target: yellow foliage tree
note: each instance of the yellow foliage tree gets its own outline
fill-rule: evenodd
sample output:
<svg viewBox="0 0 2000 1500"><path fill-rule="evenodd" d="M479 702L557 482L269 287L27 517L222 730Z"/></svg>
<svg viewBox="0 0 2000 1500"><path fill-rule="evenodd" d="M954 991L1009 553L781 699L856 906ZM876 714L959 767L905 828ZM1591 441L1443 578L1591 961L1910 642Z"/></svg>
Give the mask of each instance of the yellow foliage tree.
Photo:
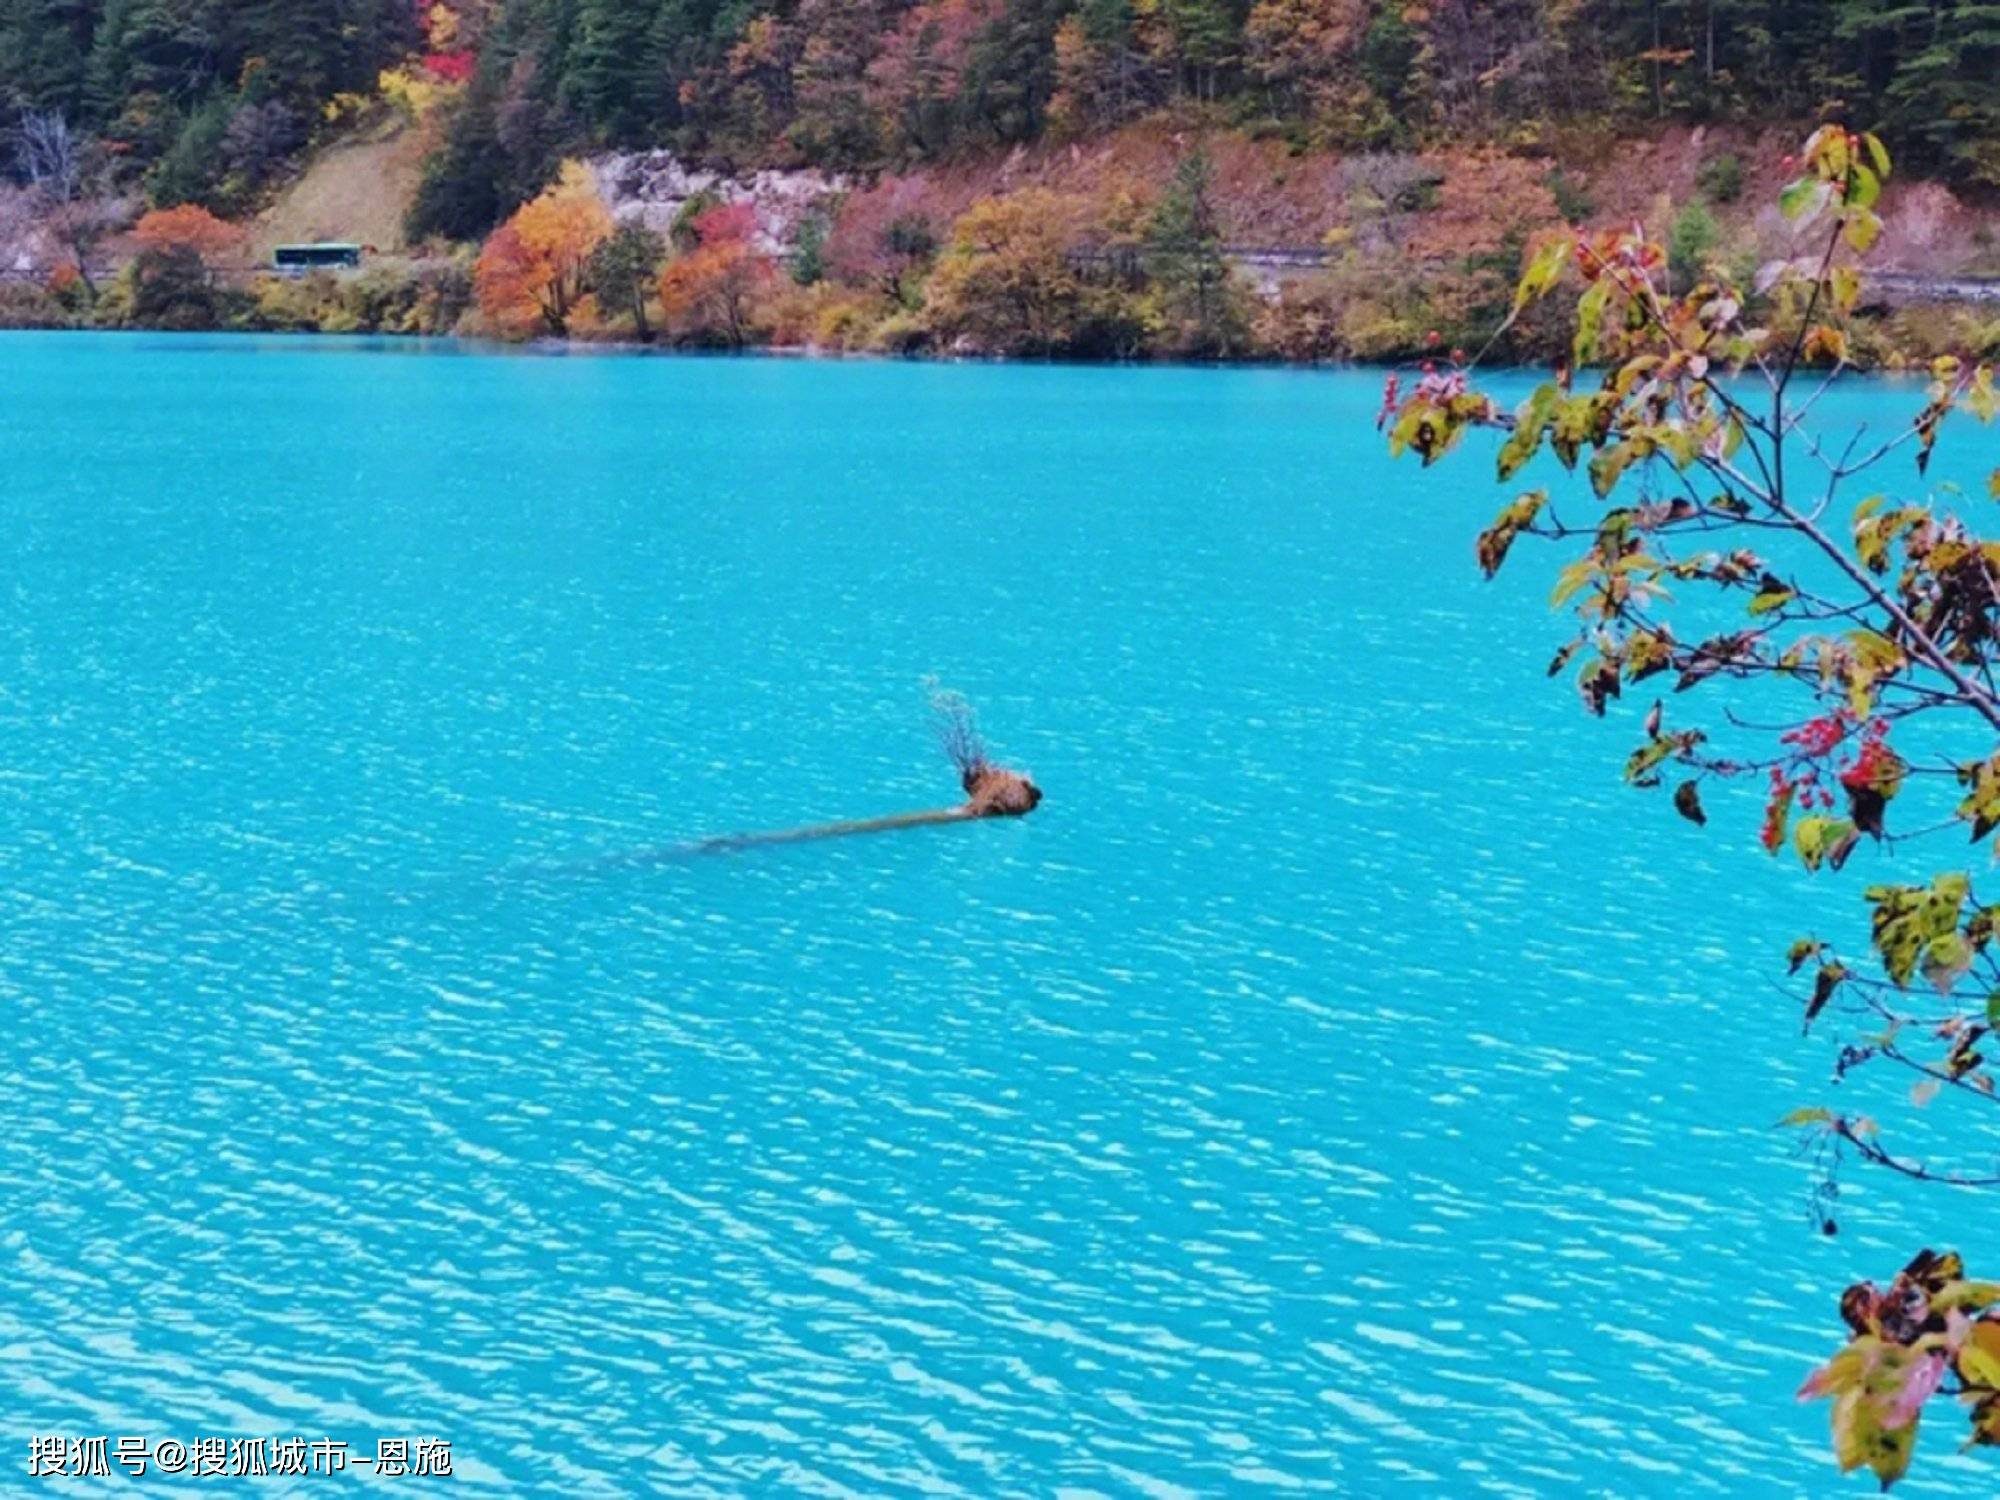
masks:
<svg viewBox="0 0 2000 1500"><path fill-rule="evenodd" d="M418 67L408 64L383 71L378 75L377 90L382 100L407 118L416 121L424 120L442 102L461 91L461 86L441 80Z"/></svg>
<svg viewBox="0 0 2000 1500"><path fill-rule="evenodd" d="M1084 287L1076 265L1082 237L1079 226L1087 207L1080 200L1036 187L975 203L954 223L950 243L928 282L926 308L933 325L948 337L963 337L982 350L999 353L1044 353L1064 347L1074 339L1084 312Z"/></svg>
<svg viewBox="0 0 2000 1500"><path fill-rule="evenodd" d="M573 161L564 163L557 183L521 208L488 239L474 268L475 290L482 311L502 324L521 326L539 321L551 336L567 336L569 319L586 290L587 267L593 250L613 232L613 222L586 168Z"/></svg>

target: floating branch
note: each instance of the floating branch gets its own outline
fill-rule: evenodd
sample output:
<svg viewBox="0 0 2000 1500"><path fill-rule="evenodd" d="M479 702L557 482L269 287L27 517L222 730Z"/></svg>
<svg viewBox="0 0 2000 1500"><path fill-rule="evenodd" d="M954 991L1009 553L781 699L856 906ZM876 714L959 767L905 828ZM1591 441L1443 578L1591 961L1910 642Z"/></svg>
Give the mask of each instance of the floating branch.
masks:
<svg viewBox="0 0 2000 1500"><path fill-rule="evenodd" d="M688 847L690 853L730 852L758 846L799 842L998 817L1019 817L1034 810L1043 794L1027 775L994 764L990 759L969 703L959 694L931 682L930 709L939 744L958 773L967 801L956 806L860 820L836 822L774 832L732 834L700 841Z"/></svg>
<svg viewBox="0 0 2000 1500"><path fill-rule="evenodd" d="M1026 815L1040 803L1043 793L1027 775L992 763L979 733L973 711L961 695L932 685L930 708L939 743L958 774L966 800L954 806L895 814L867 819L832 822L779 831L738 833L615 856L597 862L598 866L658 863L691 856L734 852L752 848L884 832L900 829Z"/></svg>
<svg viewBox="0 0 2000 1500"><path fill-rule="evenodd" d="M709 838L687 847L693 853L724 853L755 847L889 831L898 829L972 820L985 815L975 811L967 805L889 815L872 819L835 822L781 831L731 834Z"/></svg>

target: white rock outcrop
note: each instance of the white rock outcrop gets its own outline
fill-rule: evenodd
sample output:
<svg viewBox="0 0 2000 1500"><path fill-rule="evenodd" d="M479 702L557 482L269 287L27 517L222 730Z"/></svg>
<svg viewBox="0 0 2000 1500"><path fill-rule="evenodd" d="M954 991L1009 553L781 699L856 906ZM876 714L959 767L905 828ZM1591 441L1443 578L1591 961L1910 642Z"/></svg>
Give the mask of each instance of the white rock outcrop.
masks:
<svg viewBox="0 0 2000 1500"><path fill-rule="evenodd" d="M800 221L846 191L849 183L838 175L806 170L764 170L738 176L691 167L667 150L598 155L587 162L602 198L618 222L638 222L666 234L688 200L706 192L727 203L749 202L755 208L758 224L757 247L772 255L785 253L793 244Z"/></svg>

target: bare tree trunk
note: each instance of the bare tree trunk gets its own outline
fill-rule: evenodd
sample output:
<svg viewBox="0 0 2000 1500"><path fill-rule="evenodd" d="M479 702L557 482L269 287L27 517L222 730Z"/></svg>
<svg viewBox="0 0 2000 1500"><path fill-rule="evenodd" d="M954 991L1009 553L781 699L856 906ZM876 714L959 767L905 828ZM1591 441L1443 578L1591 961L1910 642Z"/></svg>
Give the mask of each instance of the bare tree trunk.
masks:
<svg viewBox="0 0 2000 1500"><path fill-rule="evenodd" d="M102 207L86 200L89 143L74 132L61 112L53 111L30 111L23 114L18 131L20 164L28 184L42 200L46 214L58 238L73 257L88 297L94 302L98 293L87 262L106 226Z"/></svg>

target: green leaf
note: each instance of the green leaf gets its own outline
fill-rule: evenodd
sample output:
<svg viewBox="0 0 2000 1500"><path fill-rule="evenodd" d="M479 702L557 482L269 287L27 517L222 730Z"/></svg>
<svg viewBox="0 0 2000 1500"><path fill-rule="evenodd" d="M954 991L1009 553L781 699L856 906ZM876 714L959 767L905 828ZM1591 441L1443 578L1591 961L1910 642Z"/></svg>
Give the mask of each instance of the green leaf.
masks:
<svg viewBox="0 0 2000 1500"><path fill-rule="evenodd" d="M1793 1129L1832 1123L1834 1117L1829 1109L1815 1106L1797 1108L1785 1115L1778 1123L1778 1128Z"/></svg>
<svg viewBox="0 0 2000 1500"><path fill-rule="evenodd" d="M1874 133L1864 133L1862 139L1875 171L1880 177L1885 178L1891 175L1891 159L1882 141Z"/></svg>
<svg viewBox="0 0 2000 1500"><path fill-rule="evenodd" d="M1880 179L1870 167L1857 165L1851 175L1847 204L1851 209L1866 210L1872 208L1880 197L1881 187Z"/></svg>
<svg viewBox="0 0 2000 1500"><path fill-rule="evenodd" d="M1748 608L1751 616L1759 616L1770 613L1785 606L1797 597L1797 592L1773 574L1767 572L1763 574L1760 580L1758 593L1754 596Z"/></svg>
<svg viewBox="0 0 2000 1500"><path fill-rule="evenodd" d="M1858 840L1858 831L1850 820L1812 817L1801 820L1794 828L1793 839L1795 848L1807 870L1817 871L1823 862L1830 863L1837 869L1843 864Z"/></svg>
<svg viewBox="0 0 2000 1500"><path fill-rule="evenodd" d="M1957 977L1951 971L1961 956L1961 947L1969 957L1970 947L1957 930L1969 884L1961 873L1938 876L1930 886L1880 885L1868 887L1863 898L1872 905L1871 939L1892 982L1904 988L1922 963L1927 975L1934 969L1941 976ZM1930 945L1944 939L1955 939L1958 946L1946 940L1934 955Z"/></svg>
<svg viewBox="0 0 2000 1500"><path fill-rule="evenodd" d="M1843 234L1850 247L1858 254L1865 254L1873 247L1880 235L1883 221L1871 211L1862 208L1846 218Z"/></svg>
<svg viewBox="0 0 2000 1500"><path fill-rule="evenodd" d="M1974 956L1971 946L1961 932L1951 931L1932 938L1925 947L1921 964L1923 974L1942 994L1949 993L1959 977L1970 967Z"/></svg>
<svg viewBox="0 0 2000 1500"><path fill-rule="evenodd" d="M1782 191L1779 198L1779 206L1785 218L1796 221L1807 218L1817 213L1831 197L1829 185L1815 178L1807 177L1793 182Z"/></svg>
<svg viewBox="0 0 2000 1500"><path fill-rule="evenodd" d="M1565 468L1573 469L1584 445L1594 440L1597 428L1599 396L1579 395L1562 402L1556 411L1550 436L1552 449Z"/></svg>
<svg viewBox="0 0 2000 1500"><path fill-rule="evenodd" d="M1628 441L1600 451L1589 463L1589 472L1594 491L1600 499L1608 498L1624 473L1639 456L1639 449Z"/></svg>
<svg viewBox="0 0 2000 1500"><path fill-rule="evenodd" d="M1957 768L1957 778L1969 790L1956 809L1957 816L1972 823L1972 841L1981 841L2000 824L2000 754L1981 761L1965 763Z"/></svg>
<svg viewBox="0 0 2000 1500"><path fill-rule="evenodd" d="M1866 1390L1851 1390L1836 1401L1833 1426L1835 1455L1844 1473L1866 1466L1875 1474L1885 1491L1908 1471L1921 1418L1914 1416L1902 1426L1890 1428L1885 1421L1889 1404ZM1893 1350L1900 1355L1908 1351Z"/></svg>
<svg viewBox="0 0 2000 1500"><path fill-rule="evenodd" d="M1525 493L1501 511L1492 526L1480 534L1476 542L1476 556L1482 572L1489 578L1495 576L1518 534L1532 523L1547 499L1547 490L1536 490Z"/></svg>
<svg viewBox="0 0 2000 1500"><path fill-rule="evenodd" d="M1576 329L1572 349L1572 360L1574 368L1581 369L1590 364L1595 357L1602 318L1610 299L1612 284L1608 278L1599 278L1578 300Z"/></svg>
<svg viewBox="0 0 2000 1500"><path fill-rule="evenodd" d="M1625 768L1627 782L1642 782L1648 785L1657 785L1658 778L1652 774L1664 762L1677 755L1685 756L1705 739L1701 731L1682 731L1656 736L1632 753Z"/></svg>
<svg viewBox="0 0 2000 1500"><path fill-rule="evenodd" d="M1598 569L1593 557L1586 556L1578 559L1565 566L1559 574L1550 601L1550 608L1560 608L1591 582L1597 575Z"/></svg>
<svg viewBox="0 0 2000 1500"><path fill-rule="evenodd" d="M1539 299L1556 285L1572 254L1571 242L1567 238L1559 237L1549 241L1532 258L1517 287L1513 305L1516 316L1531 302Z"/></svg>
<svg viewBox="0 0 2000 1500"><path fill-rule="evenodd" d="M1429 467L1455 446L1463 435L1466 420L1448 407L1425 401L1412 401L1391 429L1389 439L1391 458L1398 458L1405 450L1417 452L1425 467Z"/></svg>
<svg viewBox="0 0 2000 1500"><path fill-rule="evenodd" d="M1968 408L1982 424L1990 424L2000 409L2000 392L1996 392L1991 366L1981 364L1976 370L1974 378L1967 390L1965 399Z"/></svg>
<svg viewBox="0 0 2000 1500"><path fill-rule="evenodd" d="M1539 449L1551 418L1561 397L1560 389L1553 382L1540 385L1517 412L1514 430L1498 452L1498 479L1504 483L1531 459Z"/></svg>

